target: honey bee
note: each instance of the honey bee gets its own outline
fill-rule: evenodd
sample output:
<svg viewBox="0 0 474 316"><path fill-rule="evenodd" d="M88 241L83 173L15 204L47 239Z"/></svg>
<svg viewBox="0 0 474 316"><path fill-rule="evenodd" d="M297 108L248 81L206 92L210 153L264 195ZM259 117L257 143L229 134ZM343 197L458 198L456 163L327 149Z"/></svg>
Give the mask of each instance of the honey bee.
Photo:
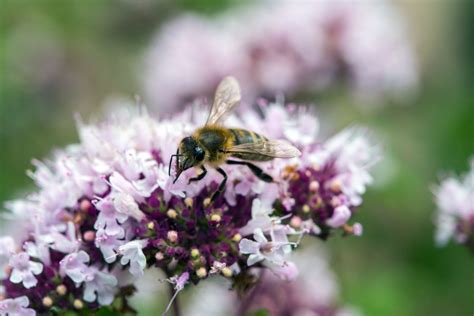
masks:
<svg viewBox="0 0 474 316"><path fill-rule="evenodd" d="M227 179L227 174L220 166L225 163L231 165L245 165L260 179L266 182L273 182L273 178L251 162L260 162L269 161L275 158L290 158L300 156L300 151L295 147L284 140L269 140L265 137L249 130L237 128L227 128L221 125L224 116L232 110L241 100L240 85L234 77L226 77L221 81L216 90L214 100L206 124L202 127L197 129L193 134L182 139L175 154L171 156L169 164L169 174L171 175L172 158L176 158L176 177L173 183L177 181L183 171L193 167L201 169L201 173L195 177L189 179L189 183L199 181L205 177L207 173L206 165L215 169L224 177L217 190L212 196L211 201L215 201L218 196L223 192ZM228 158L235 158L239 160L233 160ZM278 124L282 122L274 122Z"/></svg>

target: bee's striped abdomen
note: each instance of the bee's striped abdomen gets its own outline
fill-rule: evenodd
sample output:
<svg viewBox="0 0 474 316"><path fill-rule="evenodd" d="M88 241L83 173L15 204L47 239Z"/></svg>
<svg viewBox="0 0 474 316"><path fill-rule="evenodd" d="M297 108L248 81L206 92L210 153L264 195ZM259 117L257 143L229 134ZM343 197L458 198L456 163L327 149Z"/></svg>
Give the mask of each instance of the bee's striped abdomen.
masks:
<svg viewBox="0 0 474 316"><path fill-rule="evenodd" d="M261 135L251 131L243 129L231 128L230 131L234 137L234 142L233 140L234 145L238 145L248 143L254 143L268 140L267 138ZM256 153L233 153L232 156L243 160L258 161L266 161L271 160L274 158L263 155Z"/></svg>
<svg viewBox="0 0 474 316"><path fill-rule="evenodd" d="M234 145L237 145L247 143L251 143L268 140L267 139L267 138L263 136L248 130L235 128L230 129L230 130L234 137Z"/></svg>

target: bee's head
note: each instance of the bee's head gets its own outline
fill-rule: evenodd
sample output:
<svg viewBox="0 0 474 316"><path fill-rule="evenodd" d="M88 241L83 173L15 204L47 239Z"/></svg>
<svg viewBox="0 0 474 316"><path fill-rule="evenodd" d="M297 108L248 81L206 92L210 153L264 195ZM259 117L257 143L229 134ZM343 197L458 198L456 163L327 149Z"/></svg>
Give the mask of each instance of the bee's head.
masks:
<svg viewBox="0 0 474 316"><path fill-rule="evenodd" d="M193 137L189 136L182 139L180 143L176 154L171 157L169 166L171 170L171 166L173 157L176 157L176 177L174 181L175 183L182 172L190 168L200 164L205 158L205 151Z"/></svg>

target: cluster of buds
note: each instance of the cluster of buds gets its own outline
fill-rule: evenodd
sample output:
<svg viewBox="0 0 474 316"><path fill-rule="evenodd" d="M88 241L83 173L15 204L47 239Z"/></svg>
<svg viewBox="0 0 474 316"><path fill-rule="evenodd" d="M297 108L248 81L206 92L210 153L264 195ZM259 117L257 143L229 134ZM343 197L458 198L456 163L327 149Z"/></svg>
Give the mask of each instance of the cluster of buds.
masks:
<svg viewBox="0 0 474 316"><path fill-rule="evenodd" d="M87 312L110 305L122 312L132 311L126 300L133 292L134 279L141 277L145 269L157 267L163 270L178 293L187 284L195 284L216 274L232 280L236 289L244 290L250 288L253 278L249 277L251 268L267 268L282 279L294 279L298 270L287 257L306 234L326 239L334 230L346 234L361 235L361 224L349 224L356 209L362 202L361 197L371 180L368 170L378 158L377 146L372 145L363 129L349 128L324 142L317 139L318 121L306 109L292 105L262 103L258 111L247 111L243 115L230 117L227 125L252 129L272 139L286 139L300 149L302 156L288 160L278 159L260 165L275 181L271 183L261 181L245 168L234 166L223 166L229 176L225 190L214 202L210 199L221 179L219 174L212 172L201 181L188 184L188 180L195 175L195 170L189 169L174 183L168 172L168 162L180 140L205 120L203 112L190 109L172 118L156 121L142 111L113 118L99 125L86 125L78 118L80 142L55 153L50 160L43 162L35 161L36 171L29 173L40 189L24 199L7 203L13 217L21 223L22 231L15 239L4 237L0 240L0 264L6 273L2 274L0 313L61 312L76 310Z"/></svg>
<svg viewBox="0 0 474 316"><path fill-rule="evenodd" d="M173 19L161 27L147 54L143 67L145 95L150 106L162 112L172 112L195 98L211 94L222 77L232 73L243 85L243 100L251 104L258 96L271 97L280 92L289 97L301 91L321 92L345 82L355 96L362 100L361 104L378 104L381 97L401 99L412 94L418 83L418 66L403 19L394 7L387 1L367 2L329 1L263 1L258 5L238 6L213 18L188 13Z"/></svg>

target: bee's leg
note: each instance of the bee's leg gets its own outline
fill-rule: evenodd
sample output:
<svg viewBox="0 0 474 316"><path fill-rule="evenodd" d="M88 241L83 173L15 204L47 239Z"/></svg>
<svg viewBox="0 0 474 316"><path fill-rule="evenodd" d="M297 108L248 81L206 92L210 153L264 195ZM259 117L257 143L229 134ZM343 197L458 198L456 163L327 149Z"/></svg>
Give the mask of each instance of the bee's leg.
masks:
<svg viewBox="0 0 474 316"><path fill-rule="evenodd" d="M262 170L261 168L249 162L245 161L241 161L227 160L226 163L228 164L241 165L245 165L249 167L249 168L254 174L256 176L263 181L269 183L273 182L273 178Z"/></svg>
<svg viewBox="0 0 474 316"><path fill-rule="evenodd" d="M223 176L223 179L219 186L217 190L212 196L211 201L214 202L217 198L223 191L225 187L227 179L227 175L225 172L222 168L219 167L215 169Z"/></svg>
<svg viewBox="0 0 474 316"><path fill-rule="evenodd" d="M192 183L193 182L202 180L206 175L207 173L207 169L203 166L201 166L201 170L202 172L197 176L189 179L188 184Z"/></svg>

